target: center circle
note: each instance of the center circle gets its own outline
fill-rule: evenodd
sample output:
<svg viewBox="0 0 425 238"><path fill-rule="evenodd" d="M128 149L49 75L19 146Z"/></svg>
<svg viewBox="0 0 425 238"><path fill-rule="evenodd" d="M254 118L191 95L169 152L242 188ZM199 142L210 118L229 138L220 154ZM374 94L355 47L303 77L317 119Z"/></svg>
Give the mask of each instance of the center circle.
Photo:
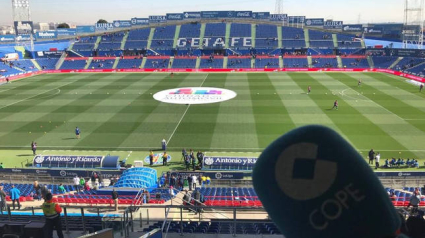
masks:
<svg viewBox="0 0 425 238"><path fill-rule="evenodd" d="M200 87L187 87L183 88L179 88L166 90L156 93L153 98L158 101L171 104L187 104L191 105L196 104L206 104L217 103L227 101L232 99L236 97L237 93L233 91L225 89L220 88Z"/></svg>

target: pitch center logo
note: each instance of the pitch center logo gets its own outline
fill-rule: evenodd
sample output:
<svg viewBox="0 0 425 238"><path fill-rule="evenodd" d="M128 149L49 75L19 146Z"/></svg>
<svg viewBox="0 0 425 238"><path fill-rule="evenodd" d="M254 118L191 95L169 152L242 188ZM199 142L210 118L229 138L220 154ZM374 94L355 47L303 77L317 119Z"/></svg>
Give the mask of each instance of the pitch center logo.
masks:
<svg viewBox="0 0 425 238"><path fill-rule="evenodd" d="M288 147L280 156L276 164L275 173L277 183L281 190L289 197L295 200L305 201L317 198L326 192L335 181L337 173L337 164L333 162L323 160L317 158L318 148L317 144L305 143L300 143Z"/></svg>
<svg viewBox="0 0 425 238"><path fill-rule="evenodd" d="M219 88L199 87L189 87L187 88L181 88L173 89L162 91L157 93L153 96L155 100L166 103L175 104L206 104L217 103L227 101L233 99L238 95L233 91Z"/></svg>

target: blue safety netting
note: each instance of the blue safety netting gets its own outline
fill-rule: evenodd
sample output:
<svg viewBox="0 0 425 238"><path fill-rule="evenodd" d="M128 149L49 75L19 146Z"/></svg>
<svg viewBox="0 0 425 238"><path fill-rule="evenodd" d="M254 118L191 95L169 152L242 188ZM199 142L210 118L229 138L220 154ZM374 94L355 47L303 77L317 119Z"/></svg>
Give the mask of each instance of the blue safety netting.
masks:
<svg viewBox="0 0 425 238"><path fill-rule="evenodd" d="M132 168L125 171L123 173L118 181L114 186L114 187L121 188L146 188L155 187L157 183L157 171L153 169L149 168L146 168L142 167L144 168Z"/></svg>

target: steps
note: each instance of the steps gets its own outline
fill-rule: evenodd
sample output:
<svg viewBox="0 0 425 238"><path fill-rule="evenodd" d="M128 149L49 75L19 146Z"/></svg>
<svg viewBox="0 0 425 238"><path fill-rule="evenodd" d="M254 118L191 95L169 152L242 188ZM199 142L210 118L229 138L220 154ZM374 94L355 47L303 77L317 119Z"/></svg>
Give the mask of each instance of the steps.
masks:
<svg viewBox="0 0 425 238"><path fill-rule="evenodd" d="M279 56L279 68L283 68L284 66L283 57L281 56Z"/></svg>
<svg viewBox="0 0 425 238"><path fill-rule="evenodd" d="M119 62L120 58L121 57L117 57L116 56L115 61L113 65L112 69L116 69L117 66Z"/></svg>
<svg viewBox="0 0 425 238"><path fill-rule="evenodd" d="M374 63L371 56L367 56L367 60L369 64L370 68L374 68Z"/></svg>
<svg viewBox="0 0 425 238"><path fill-rule="evenodd" d="M31 61L35 67L39 70L43 70L42 69L38 63L35 59L31 59Z"/></svg>
<svg viewBox="0 0 425 238"><path fill-rule="evenodd" d="M95 51L97 49L100 43L102 38L100 37L102 36L98 36L95 44L94 49Z"/></svg>
<svg viewBox="0 0 425 238"><path fill-rule="evenodd" d="M195 69L199 69L200 67L201 61L201 57L197 57Z"/></svg>
<svg viewBox="0 0 425 238"><path fill-rule="evenodd" d="M305 38L306 48L310 48L310 42L309 35L309 31L308 29L304 29L304 34Z"/></svg>
<svg viewBox="0 0 425 238"><path fill-rule="evenodd" d="M400 57L388 68L390 69L394 68L403 58L404 57Z"/></svg>
<svg viewBox="0 0 425 238"><path fill-rule="evenodd" d="M128 37L129 35L129 31L127 31L122 40L120 49L123 50L125 49L125 45Z"/></svg>
<svg viewBox="0 0 425 238"><path fill-rule="evenodd" d="M140 68L144 68L146 64L147 59L145 56L142 60L142 62L140 66Z"/></svg>
<svg viewBox="0 0 425 238"><path fill-rule="evenodd" d="M310 68L312 68L313 67L312 58L311 56L307 56L308 66Z"/></svg>
<svg viewBox="0 0 425 238"><path fill-rule="evenodd" d="M227 69L228 61L228 57L224 57L223 60L223 69Z"/></svg>
<svg viewBox="0 0 425 238"><path fill-rule="evenodd" d="M150 33L148 38L147 49L150 49L152 42L153 37L155 32L155 28L151 28Z"/></svg>
<svg viewBox="0 0 425 238"><path fill-rule="evenodd" d="M252 47L255 48L256 44L256 24L251 24L251 31L252 43Z"/></svg>
<svg viewBox="0 0 425 238"><path fill-rule="evenodd" d="M282 47L282 28L281 26L277 26L277 30L278 42L278 48L281 49Z"/></svg>
<svg viewBox="0 0 425 238"><path fill-rule="evenodd" d="M255 68L255 59L253 58L251 58L251 68Z"/></svg>
<svg viewBox="0 0 425 238"><path fill-rule="evenodd" d="M200 44L200 49L203 49L203 40L205 35L206 23L202 23L201 26L200 30L200 34L199 38L200 36L200 42L199 40Z"/></svg>
<svg viewBox="0 0 425 238"><path fill-rule="evenodd" d="M365 42L362 38L361 42L362 48L366 48Z"/></svg>
<svg viewBox="0 0 425 238"><path fill-rule="evenodd" d="M68 48L69 52L70 51L72 50L75 43L76 42L72 42Z"/></svg>
<svg viewBox="0 0 425 238"><path fill-rule="evenodd" d="M73 53L80 57L84 57L84 56L77 52L73 50L68 50L68 51Z"/></svg>
<svg viewBox="0 0 425 238"><path fill-rule="evenodd" d="M337 35L336 34L332 34L332 35L334 46L336 49L338 46L338 42Z"/></svg>
<svg viewBox="0 0 425 238"><path fill-rule="evenodd" d="M338 68L343 68L342 60L340 56L336 56L337 61L338 65Z"/></svg>
<svg viewBox="0 0 425 238"><path fill-rule="evenodd" d="M86 64L84 68L84 69L88 69L93 59L93 57L89 57L89 59L88 59Z"/></svg>
<svg viewBox="0 0 425 238"><path fill-rule="evenodd" d="M226 26L225 41L225 48L229 48L230 44L230 35L231 27L231 23L227 23Z"/></svg>
<svg viewBox="0 0 425 238"><path fill-rule="evenodd" d="M66 57L66 52L64 51L61 56L61 57L58 61L55 66L55 69L58 70L61 66L63 63Z"/></svg>
<svg viewBox="0 0 425 238"><path fill-rule="evenodd" d="M171 69L174 61L174 57L172 57L174 56L170 57L169 66L168 64L168 69Z"/></svg>
<svg viewBox="0 0 425 238"><path fill-rule="evenodd" d="M177 45L177 43L179 36L181 28L181 25L178 25L177 24L174 38L173 47L175 49Z"/></svg>

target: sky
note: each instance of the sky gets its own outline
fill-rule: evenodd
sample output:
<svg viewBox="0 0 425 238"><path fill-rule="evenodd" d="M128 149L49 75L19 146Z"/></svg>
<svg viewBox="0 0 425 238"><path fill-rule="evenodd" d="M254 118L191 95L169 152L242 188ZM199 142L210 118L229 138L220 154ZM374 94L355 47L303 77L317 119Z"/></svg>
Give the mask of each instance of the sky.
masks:
<svg viewBox="0 0 425 238"><path fill-rule="evenodd" d="M196 0L30 0L32 20L36 22L65 22L77 24L93 24L99 19L105 19L109 21L118 20L127 20L133 17L147 17L150 15L165 15L165 13L177 13L187 11L232 10L250 10L258 12L264 11L275 12L275 0L212 0L208 1ZM291 0L284 0L284 13L294 16L307 16L307 18L321 18L337 20L341 20L345 23L353 24L358 23L359 17L361 23L403 22L404 0ZM12 13L11 0L0 0L0 24L4 24L11 25L13 20Z"/></svg>

